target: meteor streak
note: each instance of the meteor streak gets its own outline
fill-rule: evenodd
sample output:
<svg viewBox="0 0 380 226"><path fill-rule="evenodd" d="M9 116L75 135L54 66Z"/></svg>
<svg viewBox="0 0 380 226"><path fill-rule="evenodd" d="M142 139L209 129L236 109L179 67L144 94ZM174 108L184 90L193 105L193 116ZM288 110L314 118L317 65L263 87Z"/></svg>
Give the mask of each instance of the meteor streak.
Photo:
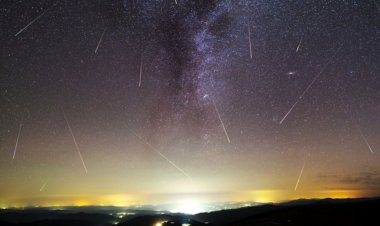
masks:
<svg viewBox="0 0 380 226"><path fill-rule="evenodd" d="M227 139L228 143L232 143L230 141L230 139L224 124L219 112L217 107L214 101L212 100L215 110L218 116L219 120L221 124Z"/></svg>
<svg viewBox="0 0 380 226"><path fill-rule="evenodd" d="M312 86L315 82L317 80L327 67L332 61L337 52L339 51L341 47L337 49L333 55L328 61L322 68L320 71L313 79L303 92L298 98L296 102L294 103L290 109L281 120L279 124L282 124L283 122L295 107L301 100L308 91Z"/></svg>
<svg viewBox="0 0 380 226"><path fill-rule="evenodd" d="M248 33L249 41L250 55L251 60L253 57L252 50L251 35L250 27L248 27Z"/></svg>
<svg viewBox="0 0 380 226"><path fill-rule="evenodd" d="M304 162L298 178L294 189L296 191L298 187L299 183L303 173L304 168L306 164L306 159Z"/></svg>
<svg viewBox="0 0 380 226"><path fill-rule="evenodd" d="M143 67L142 55L140 60L141 62L140 61L140 66L139 81L138 86L141 87L142 77L142 65Z"/></svg>
<svg viewBox="0 0 380 226"><path fill-rule="evenodd" d="M373 154L374 152L371 146L368 141L364 135L361 130L359 130L360 134L361 137L366 144L370 152Z"/></svg>
<svg viewBox="0 0 380 226"><path fill-rule="evenodd" d="M104 35L106 31L106 28L105 28L101 36L97 46L95 50L95 54L96 54L101 43Z"/></svg>
<svg viewBox="0 0 380 226"><path fill-rule="evenodd" d="M24 31L30 26L43 16L45 13L51 9L51 7L50 7L47 9L34 19L24 27L15 34L15 36L17 36L23 32Z"/></svg>
<svg viewBox="0 0 380 226"><path fill-rule="evenodd" d="M298 45L296 49L296 52L298 52L301 46L302 40L303 40L303 36L302 35Z"/></svg>
<svg viewBox="0 0 380 226"><path fill-rule="evenodd" d="M62 108L62 111L66 122L67 124L67 126L73 139L74 143L80 158L86 174L88 173L88 171L84 161L80 150L77 142L73 133L70 125L65 113Z"/></svg>
<svg viewBox="0 0 380 226"><path fill-rule="evenodd" d="M174 167L185 176L189 179L192 180L192 177L189 175L182 169L178 166L172 161L162 153L154 147L147 141L140 136L126 124L125 124L128 130L132 133L141 141L145 143L148 147L159 155Z"/></svg>
<svg viewBox="0 0 380 226"><path fill-rule="evenodd" d="M18 145L21 132L23 124L21 122L19 129L18 134L15 145L12 159L13 161L15 158L15 157Z"/></svg>
<svg viewBox="0 0 380 226"><path fill-rule="evenodd" d="M298 104L302 97L300 97L292 106L290 109L285 115L280 122L281 125L283 122L291 112L296 105Z"/></svg>
<svg viewBox="0 0 380 226"><path fill-rule="evenodd" d="M380 10L380 7L376 1L377 0L373 0L374 3L378 10Z"/></svg>
<svg viewBox="0 0 380 226"><path fill-rule="evenodd" d="M45 187L47 184L47 182L45 182L41 187L39 191L42 192Z"/></svg>

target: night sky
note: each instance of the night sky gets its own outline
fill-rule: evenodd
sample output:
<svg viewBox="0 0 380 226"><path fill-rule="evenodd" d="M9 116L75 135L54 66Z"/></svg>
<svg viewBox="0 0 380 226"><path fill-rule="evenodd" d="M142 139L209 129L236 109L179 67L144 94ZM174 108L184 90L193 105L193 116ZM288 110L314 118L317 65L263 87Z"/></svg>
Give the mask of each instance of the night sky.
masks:
<svg viewBox="0 0 380 226"><path fill-rule="evenodd" d="M34 0L5 0L0 7L0 206L38 205L130 205L193 202L250 201L267 202L300 198L345 197L360 197L380 195L380 0L300 0L296 1L240 0L160 0L84 0L72 1Z"/></svg>

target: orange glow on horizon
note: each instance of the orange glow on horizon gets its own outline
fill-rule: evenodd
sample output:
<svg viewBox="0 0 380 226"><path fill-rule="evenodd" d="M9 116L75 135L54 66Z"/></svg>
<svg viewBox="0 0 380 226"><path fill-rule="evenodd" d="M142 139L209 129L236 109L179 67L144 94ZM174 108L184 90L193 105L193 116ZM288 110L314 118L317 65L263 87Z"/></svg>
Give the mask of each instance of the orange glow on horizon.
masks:
<svg viewBox="0 0 380 226"><path fill-rule="evenodd" d="M117 194L111 195L96 195L92 196L74 195L60 195L36 197L31 202L29 198L22 199L18 197L13 199L3 200L0 204L1 208L14 207L39 206L51 207L70 206L127 206L150 205L174 203L181 204L182 200L186 200L186 194L184 194L182 199L178 199L178 194L171 196L166 194L165 198L157 198L158 194L145 195ZM379 195L377 191L359 190L321 190L296 192L291 190L252 190L250 191L246 191L222 194L217 193L212 195L214 197L210 198L200 196L197 200L202 200L203 203L222 202L244 202L275 203L300 199L316 199L333 198L337 199L348 198L352 198L371 197ZM193 197L198 195L192 194Z"/></svg>
<svg viewBox="0 0 380 226"><path fill-rule="evenodd" d="M377 195L377 193L360 190L320 190L312 191L296 192L292 190L252 190L254 191L249 191L239 194L235 199L243 202L244 201L252 201L262 203L275 202L273 203L292 200L303 199L318 199L331 198L335 199L350 198L357 198L369 196L373 196Z"/></svg>

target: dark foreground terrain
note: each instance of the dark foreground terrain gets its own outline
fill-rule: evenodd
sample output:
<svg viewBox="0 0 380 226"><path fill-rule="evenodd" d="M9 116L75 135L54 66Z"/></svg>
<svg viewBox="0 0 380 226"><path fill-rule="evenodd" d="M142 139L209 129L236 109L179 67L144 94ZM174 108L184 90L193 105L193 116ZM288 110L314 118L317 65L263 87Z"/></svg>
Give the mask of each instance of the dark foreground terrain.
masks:
<svg viewBox="0 0 380 226"><path fill-rule="evenodd" d="M252 225L256 226L283 225L295 226L302 225L336 225L349 226L358 225L362 226L371 225L380 225L379 215L380 205L380 198L373 198L371 199L349 199L335 200L331 199L317 200L299 200L275 205L272 204L206 213L202 213L194 215L172 214L165 212L161 212L138 210L123 209L114 207L83 207L81 208L75 207L58 210L46 208L6 209L0 211L0 225L19 226L59 226L64 225L77 226L100 226L104 225L135 226L154 226L158 225L165 226L200 226L204 225L221 226L247 226Z"/></svg>

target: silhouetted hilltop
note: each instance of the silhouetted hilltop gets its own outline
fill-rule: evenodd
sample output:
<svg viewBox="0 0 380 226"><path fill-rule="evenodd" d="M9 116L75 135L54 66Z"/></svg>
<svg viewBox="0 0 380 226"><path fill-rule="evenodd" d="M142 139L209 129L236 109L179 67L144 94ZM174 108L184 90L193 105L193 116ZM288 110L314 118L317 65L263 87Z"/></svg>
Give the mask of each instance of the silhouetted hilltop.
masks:
<svg viewBox="0 0 380 226"><path fill-rule="evenodd" d="M28 209L30 208L22 210L4 210L0 211L0 225L34 226L34 225L38 226L63 225L81 225L85 226L100 225L111 225L117 218L108 214L88 213L80 212L62 211L42 209Z"/></svg>
<svg viewBox="0 0 380 226"><path fill-rule="evenodd" d="M342 211L346 210L344 207L348 205L352 205L352 208L356 208L360 209L361 205L368 202L377 202L378 208L380 208L380 198L373 198L351 199L331 199L305 199L295 200L287 202L276 204L268 204L250 207L246 207L237 209L228 210L224 210L207 213L200 213L193 216L193 220L194 219L204 222L211 222L215 225L227 225L231 224L235 225L243 219L255 219L262 216L266 214L270 215L276 213L284 211L285 212L291 209L302 209L305 207L311 208L311 207L315 208L315 211L319 211L325 207L338 205L338 209L342 207ZM335 216L333 216L325 216L331 218ZM309 214L308 211L305 215ZM291 225L290 223L285 225Z"/></svg>
<svg viewBox="0 0 380 226"><path fill-rule="evenodd" d="M226 225L243 226L253 225L257 226L276 225L301 226L301 225L316 226L322 225L347 226L356 226L377 225L379 224L378 211L380 208L380 199L375 199L371 200L357 201L353 200L339 201L335 202L334 200L322 200L313 204L288 206L287 208L279 209L270 212L258 214Z"/></svg>
<svg viewBox="0 0 380 226"><path fill-rule="evenodd" d="M278 209L285 208L287 208L279 205L267 204L268 205L263 205L251 207L247 207L236 209L228 210L224 210L207 213L202 213L194 215L193 218L199 221L206 222L211 222L216 225L223 225L234 222L241 219L259 214L273 211Z"/></svg>
<svg viewBox="0 0 380 226"><path fill-rule="evenodd" d="M299 200L278 204L269 204L258 206L196 214L197 215L171 214L162 214L162 212L157 212L145 210L138 213L132 212L128 212L136 215L127 215L127 212L121 212L122 209L115 209L111 207L105 208L88 207L59 210L52 210L41 208L17 209L0 210L0 226L109 226L113 225L124 226L154 226L158 223L162 226L211 226L246 226L253 225L257 226L276 225L284 225L293 226L308 225L315 226L319 225L350 226L358 225L363 226L379 224L379 219L377 214L380 207L380 198L373 198L371 199L347 199Z"/></svg>

